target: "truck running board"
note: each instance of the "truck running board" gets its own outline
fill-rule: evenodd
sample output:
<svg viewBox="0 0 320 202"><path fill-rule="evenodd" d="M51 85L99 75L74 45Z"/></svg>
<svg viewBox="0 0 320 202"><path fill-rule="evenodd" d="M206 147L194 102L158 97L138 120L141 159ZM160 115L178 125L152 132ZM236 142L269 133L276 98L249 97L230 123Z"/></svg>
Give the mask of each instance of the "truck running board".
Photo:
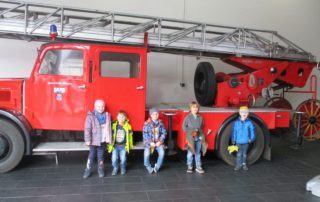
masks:
<svg viewBox="0 0 320 202"><path fill-rule="evenodd" d="M33 155L51 155L55 157L56 165L58 165L59 164L58 159L58 152L62 152L79 151L89 151L89 147L83 142L42 142L37 145L37 146L33 148ZM134 148L132 149L136 150L140 150L143 149L143 143L141 142L136 142Z"/></svg>

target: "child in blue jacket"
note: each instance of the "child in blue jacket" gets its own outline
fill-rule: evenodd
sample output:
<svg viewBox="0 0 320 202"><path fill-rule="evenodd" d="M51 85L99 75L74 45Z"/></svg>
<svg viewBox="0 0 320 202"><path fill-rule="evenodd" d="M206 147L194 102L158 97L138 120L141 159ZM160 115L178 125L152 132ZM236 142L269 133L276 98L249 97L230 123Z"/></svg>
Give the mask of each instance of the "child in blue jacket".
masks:
<svg viewBox="0 0 320 202"><path fill-rule="evenodd" d="M232 144L237 144L237 145L239 149L237 153L236 167L233 169L236 171L240 170L241 168L246 171L248 170L247 164L246 163L247 157L247 153L250 142L251 144L255 139L255 130L254 125L251 119L247 117L249 116L249 110L247 106L241 106L239 110L239 118L235 120L233 127L232 138Z"/></svg>
<svg viewBox="0 0 320 202"><path fill-rule="evenodd" d="M166 130L163 123L159 118L159 112L157 108L151 108L149 111L150 117L145 123L143 129L144 154L144 165L146 168L149 174L156 173L158 172L161 167L163 163L165 153L164 152L164 143L166 136ZM150 163L150 156L153 152L155 149L158 153L158 157L157 162L154 166L153 169Z"/></svg>

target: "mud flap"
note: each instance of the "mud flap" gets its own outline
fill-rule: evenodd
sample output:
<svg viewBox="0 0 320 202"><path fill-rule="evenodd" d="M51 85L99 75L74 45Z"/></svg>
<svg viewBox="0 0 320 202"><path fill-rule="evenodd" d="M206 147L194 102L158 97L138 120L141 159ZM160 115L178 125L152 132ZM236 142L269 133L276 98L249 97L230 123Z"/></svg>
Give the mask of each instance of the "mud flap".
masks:
<svg viewBox="0 0 320 202"><path fill-rule="evenodd" d="M271 146L267 145L266 144L263 154L263 159L270 161L271 161Z"/></svg>

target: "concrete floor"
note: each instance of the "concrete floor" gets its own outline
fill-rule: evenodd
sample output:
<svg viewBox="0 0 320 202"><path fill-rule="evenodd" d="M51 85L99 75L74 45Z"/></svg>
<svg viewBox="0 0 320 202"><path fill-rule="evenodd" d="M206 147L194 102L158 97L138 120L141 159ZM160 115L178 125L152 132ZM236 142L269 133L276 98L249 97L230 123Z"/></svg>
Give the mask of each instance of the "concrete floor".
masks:
<svg viewBox="0 0 320 202"><path fill-rule="evenodd" d="M14 171L0 175L0 202L14 201L53 202L76 201L74 202L91 201L158 201L166 202L230 201L240 202L245 201L287 201L320 201L320 199L305 191L305 183L313 177L320 174L320 142L303 142L304 149L294 151L287 146L291 144L287 137L272 137L273 150L273 158L272 162L261 160L249 167L249 171L234 172L232 167L217 159L213 153L209 153L203 160L206 173L202 175L196 173L186 174L185 153L172 157L166 157L163 168L159 173L150 175L143 167L143 151L133 151L129 156L126 176L111 176L111 170L110 155L107 156L106 177L100 180L95 172L89 179L82 179L83 170L88 152L59 153L60 165L56 166L53 157L40 156L26 157Z"/></svg>

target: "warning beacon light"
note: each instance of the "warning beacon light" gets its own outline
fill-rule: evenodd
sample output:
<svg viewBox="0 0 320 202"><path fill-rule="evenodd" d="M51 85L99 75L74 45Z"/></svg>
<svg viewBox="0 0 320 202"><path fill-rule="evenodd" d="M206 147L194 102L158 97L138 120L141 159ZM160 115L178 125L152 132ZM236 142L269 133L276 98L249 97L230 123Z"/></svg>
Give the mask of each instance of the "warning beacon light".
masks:
<svg viewBox="0 0 320 202"><path fill-rule="evenodd" d="M50 33L51 41L55 41L56 38L58 34L56 25L52 24L50 27Z"/></svg>

